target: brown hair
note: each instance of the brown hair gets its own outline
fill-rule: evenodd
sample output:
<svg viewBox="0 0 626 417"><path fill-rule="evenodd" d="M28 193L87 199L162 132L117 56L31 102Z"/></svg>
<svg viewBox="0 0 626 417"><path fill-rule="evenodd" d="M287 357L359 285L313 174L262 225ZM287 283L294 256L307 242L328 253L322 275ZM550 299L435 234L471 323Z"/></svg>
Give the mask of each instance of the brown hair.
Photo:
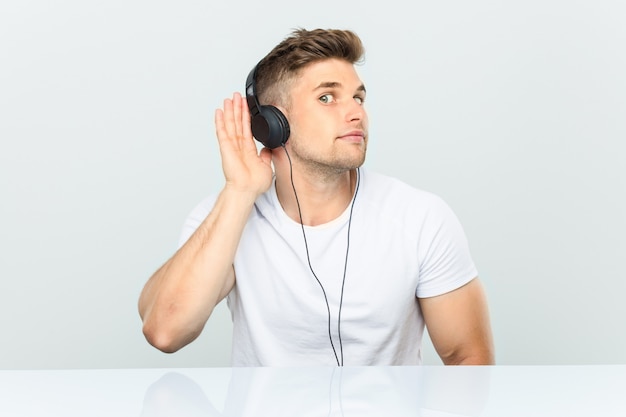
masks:
<svg viewBox="0 0 626 417"><path fill-rule="evenodd" d="M348 30L324 29L305 30L300 28L295 30L272 50L259 62L256 81L256 88L260 104L277 104L289 107L289 98L287 94L290 89L291 84L298 75L300 70L310 63L325 59L334 58L343 59L353 64L362 62L364 55L364 48L360 39L354 32Z"/></svg>

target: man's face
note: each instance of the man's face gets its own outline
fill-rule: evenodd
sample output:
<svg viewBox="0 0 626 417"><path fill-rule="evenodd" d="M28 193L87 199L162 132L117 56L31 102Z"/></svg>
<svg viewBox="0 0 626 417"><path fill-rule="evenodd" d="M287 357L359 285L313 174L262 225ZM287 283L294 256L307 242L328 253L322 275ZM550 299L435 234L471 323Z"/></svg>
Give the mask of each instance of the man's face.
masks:
<svg viewBox="0 0 626 417"><path fill-rule="evenodd" d="M286 113L290 125L291 135L287 143L290 149L293 159L315 171L328 174L353 169L362 165L366 155L368 120L364 107L365 89L352 64L341 59L328 59L310 64L301 70L300 76L294 81L290 96L290 107Z"/></svg>

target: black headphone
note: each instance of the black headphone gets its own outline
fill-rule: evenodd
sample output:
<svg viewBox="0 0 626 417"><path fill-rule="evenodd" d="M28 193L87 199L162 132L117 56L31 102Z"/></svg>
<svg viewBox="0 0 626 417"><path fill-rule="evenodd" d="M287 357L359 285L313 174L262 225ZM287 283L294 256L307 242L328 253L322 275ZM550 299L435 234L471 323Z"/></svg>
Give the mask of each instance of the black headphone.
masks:
<svg viewBox="0 0 626 417"><path fill-rule="evenodd" d="M256 65L249 74L246 81L246 96L251 118L251 128L254 138L260 142L266 147L272 149L282 146L286 143L290 135L289 123L283 113L276 107L269 105L260 105L257 98L256 91L256 77L258 65Z"/></svg>

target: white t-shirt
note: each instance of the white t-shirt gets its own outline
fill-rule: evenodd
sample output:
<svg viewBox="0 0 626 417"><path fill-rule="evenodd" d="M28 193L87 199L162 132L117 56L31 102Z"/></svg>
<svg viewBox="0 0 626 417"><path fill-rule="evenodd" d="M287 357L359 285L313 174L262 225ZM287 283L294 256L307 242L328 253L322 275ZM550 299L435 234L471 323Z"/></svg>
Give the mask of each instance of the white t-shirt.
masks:
<svg viewBox="0 0 626 417"><path fill-rule="evenodd" d="M257 199L244 230L234 261L236 283L227 298L233 321L232 366L286 366L337 365L329 335L328 308L331 314L330 331L337 356L347 366L378 365L417 365L421 363L421 345L425 324L416 298L440 295L461 287L477 276L462 226L448 205L436 195L416 189L398 180L362 168L350 226L350 206L335 220L319 226L304 226L313 275L311 271L301 225L287 216L278 201L274 185ZM200 203L187 218L180 240L182 246L213 208L216 195ZM346 272L342 303L340 307L344 268Z"/></svg>

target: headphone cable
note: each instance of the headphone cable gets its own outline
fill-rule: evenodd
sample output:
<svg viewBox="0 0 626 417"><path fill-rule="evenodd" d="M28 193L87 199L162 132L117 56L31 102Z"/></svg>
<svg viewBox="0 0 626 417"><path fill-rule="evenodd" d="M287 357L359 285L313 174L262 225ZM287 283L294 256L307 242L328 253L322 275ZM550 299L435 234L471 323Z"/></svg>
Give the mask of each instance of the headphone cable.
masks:
<svg viewBox="0 0 626 417"><path fill-rule="evenodd" d="M330 307L327 295L323 285L317 276L312 267L305 230L303 223L302 213L293 178L293 166L291 158L284 143L282 145L288 159L290 167L290 178L298 210L308 263L309 268L315 279L321 288L326 304L328 316L328 334L331 346L338 366L344 366L343 348L341 334L341 314L342 308L348 257L349 251L351 225L353 210L360 183L360 171L357 167L357 182L354 195L351 204L348 224L347 243L342 282L339 308L338 315L338 326L337 324L341 362L334 345L331 330L331 316Z"/></svg>
<svg viewBox="0 0 626 417"><path fill-rule="evenodd" d="M340 300L338 315L338 322L337 326L338 330L338 335L340 347L341 363L341 367L344 364L343 349L341 334L341 316L344 292L346 274L347 270L347 266L350 243L350 237L352 217L353 213L354 205L359 188L360 184L360 168L357 167L356 172L357 177L354 195L351 203L347 234L346 253L342 282Z"/></svg>

